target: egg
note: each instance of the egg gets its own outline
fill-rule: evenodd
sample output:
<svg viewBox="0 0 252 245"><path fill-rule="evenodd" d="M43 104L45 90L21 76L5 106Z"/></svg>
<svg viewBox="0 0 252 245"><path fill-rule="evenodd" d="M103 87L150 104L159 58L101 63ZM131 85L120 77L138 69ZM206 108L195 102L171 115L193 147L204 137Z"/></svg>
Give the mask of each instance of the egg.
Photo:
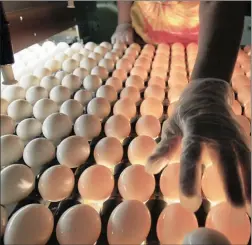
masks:
<svg viewBox="0 0 252 245"><path fill-rule="evenodd" d="M72 74L68 74L70 75L66 75L63 79L61 84L69 89L72 93L77 91L81 86L82 83L79 77Z"/></svg>
<svg viewBox="0 0 252 245"><path fill-rule="evenodd" d="M44 98L48 98L48 92L44 87L38 86L33 86L29 88L26 92L26 99L32 106L39 100Z"/></svg>
<svg viewBox="0 0 252 245"><path fill-rule="evenodd" d="M172 82L178 83L177 78L176 80L176 77L178 74L181 78L182 82L187 84L188 82L187 76L187 72L185 68L177 65L171 65L169 74L171 79L170 84L174 83ZM191 73L193 68L189 63L188 67L189 66L188 68ZM185 79L186 81L186 82L184 81ZM174 76L175 78L173 78ZM169 81L168 82L169 84Z"/></svg>
<svg viewBox="0 0 252 245"><path fill-rule="evenodd" d="M215 230L201 227L193 231L188 233L184 238L183 243L183 245L189 244L202 245L213 245L218 244L227 245L231 245L231 244L225 236L221 233Z"/></svg>
<svg viewBox="0 0 252 245"><path fill-rule="evenodd" d="M53 231L54 221L53 216L51 212L47 207L42 204L29 204L16 211L10 219L6 227L4 238L4 244L32 244L36 245L41 244L46 244L50 238Z"/></svg>
<svg viewBox="0 0 252 245"><path fill-rule="evenodd" d="M122 87L123 85L121 80L119 78L115 77L111 77L107 79L106 84L106 85L110 85L113 86L117 93L118 92L122 89Z"/></svg>
<svg viewBox="0 0 252 245"><path fill-rule="evenodd" d="M74 127L74 131L77 136L79 136L86 137L89 141L96 137L100 134L101 130L101 123L98 116L94 115L87 114L79 117L75 122Z"/></svg>
<svg viewBox="0 0 252 245"><path fill-rule="evenodd" d="M141 46L137 43L132 43L130 46L130 48L136 49L139 53L141 49Z"/></svg>
<svg viewBox="0 0 252 245"><path fill-rule="evenodd" d="M216 230L221 233L225 235L231 244L248 244L250 237L250 228L251 230L249 218L243 208L234 207L227 203L223 202L211 208L207 216L205 227Z"/></svg>
<svg viewBox="0 0 252 245"><path fill-rule="evenodd" d="M42 125L40 121L36 119L32 118L28 118L21 121L18 125L16 129L16 133L23 141L27 143L31 140L41 135L42 131Z"/></svg>
<svg viewBox="0 0 252 245"><path fill-rule="evenodd" d="M163 88L158 85L151 85L149 86L145 89L144 96L145 99L149 98L153 98L157 99L162 102L164 100L165 96L165 92Z"/></svg>
<svg viewBox="0 0 252 245"><path fill-rule="evenodd" d="M84 109L81 103L73 99L69 99L62 104L60 108L60 113L66 114L72 121L73 122L75 122L76 119L83 114L83 111Z"/></svg>
<svg viewBox="0 0 252 245"><path fill-rule="evenodd" d="M159 119L162 117L163 113L163 107L162 103L158 99L150 97L146 98L148 99L143 100L140 107L140 112L142 116L145 115L152 115Z"/></svg>
<svg viewBox="0 0 252 245"><path fill-rule="evenodd" d="M72 122L70 118L66 115L62 113L53 113L44 120L42 127L42 131L44 136L48 139L52 141L56 144L58 144L61 140L69 135L71 135L70 134L72 130Z"/></svg>
<svg viewBox="0 0 252 245"><path fill-rule="evenodd" d="M81 43L76 42L71 45L71 49L78 51L79 51L83 48L83 44Z"/></svg>
<svg viewBox="0 0 252 245"><path fill-rule="evenodd" d="M91 71L91 75L96 75L100 77L103 81L107 79L109 75L107 69L103 67L99 66L94 67Z"/></svg>
<svg viewBox="0 0 252 245"><path fill-rule="evenodd" d="M130 54L126 54L122 56L123 60L124 58L128 60L129 60L132 65L135 63L136 57L134 55Z"/></svg>
<svg viewBox="0 0 252 245"><path fill-rule="evenodd" d="M151 77L160 77L164 80L168 79L167 78L167 72L166 68L161 67L157 67L153 69L152 70L150 74Z"/></svg>
<svg viewBox="0 0 252 245"><path fill-rule="evenodd" d="M49 168L44 171L39 180L38 185L38 189L40 194L43 199L44 200L52 202L57 202L61 201L66 198L69 197L74 187L74 175L72 171L72 170L65 166L60 165L56 165Z"/></svg>
<svg viewBox="0 0 252 245"><path fill-rule="evenodd" d="M92 166L87 168L81 175L78 182L78 190L84 202L88 200L93 201L104 201L109 198L113 190L114 186L114 179L111 171L106 167L102 165L94 165Z"/></svg>
<svg viewBox="0 0 252 245"><path fill-rule="evenodd" d="M119 164L122 159L123 155L123 148L120 142L117 138L113 137L106 137L102 139L96 144L94 151L94 157L97 164L106 166L106 167L114 169L113 168L118 164ZM110 153L113 152L113 154Z"/></svg>
<svg viewBox="0 0 252 245"><path fill-rule="evenodd" d="M102 120L108 116L111 110L111 107L109 101L107 99L100 97L99 97L92 99L88 104L87 108L87 112L88 114L92 114L98 116L100 120Z"/></svg>
<svg viewBox="0 0 252 245"><path fill-rule="evenodd" d="M141 57L139 58L135 61L134 66L140 67L138 66L142 67L147 71L149 71L151 66L151 62L147 59L142 57L141 59Z"/></svg>
<svg viewBox="0 0 252 245"><path fill-rule="evenodd" d="M247 103L246 105L245 103L244 112L245 116L250 119L251 119L251 103Z"/></svg>
<svg viewBox="0 0 252 245"><path fill-rule="evenodd" d="M6 205L16 203L22 200L28 196L32 191L34 189L35 183L35 177L33 173L30 168L25 165L21 164L14 164L9 166L8 166L2 170L1 171L1 205Z"/></svg>
<svg viewBox="0 0 252 245"><path fill-rule="evenodd" d="M125 51L125 55L134 56L136 58L138 55L139 53L140 52L135 49L129 47L129 49L128 47Z"/></svg>
<svg viewBox="0 0 252 245"><path fill-rule="evenodd" d="M103 57L105 55L108 50L106 47L102 46L98 45L100 46L96 46L94 50L94 52L101 54Z"/></svg>
<svg viewBox="0 0 252 245"><path fill-rule="evenodd" d="M140 165L134 165L127 167L121 174L118 181L118 188L120 193L124 200L137 200L142 202L146 202L150 198L154 191L155 187L155 180L154 176L146 172L144 166Z"/></svg>
<svg viewBox="0 0 252 245"><path fill-rule="evenodd" d="M144 81L140 76L136 75L132 75L128 77L125 84L126 87L131 86L137 88L139 91L143 89L144 87Z"/></svg>
<svg viewBox="0 0 252 245"><path fill-rule="evenodd" d="M60 218L57 224L56 229L56 236L58 241L60 245L67 244L82 244L84 245L95 244L99 237L101 232L101 226L102 226L100 217L96 210L89 206L84 204L79 204L73 206L65 211Z"/></svg>
<svg viewBox="0 0 252 245"><path fill-rule="evenodd" d="M56 72L61 69L61 63L60 61L55 59L53 59L46 61L46 62L44 66L44 67L52 71L53 73Z"/></svg>
<svg viewBox="0 0 252 245"><path fill-rule="evenodd" d="M116 65L116 69L121 69L127 71L125 72L129 72L132 68L132 64L130 60L126 58L121 58L121 59L117 61Z"/></svg>
<svg viewBox="0 0 252 245"><path fill-rule="evenodd" d="M96 92L98 88L102 85L102 81L100 77L96 75L89 75L86 77L85 78L83 82L83 85L85 89L91 92Z"/></svg>
<svg viewBox="0 0 252 245"><path fill-rule="evenodd" d="M172 116L174 111L175 111L176 103L177 102L172 102L174 103L169 104L167 111L168 117L171 117Z"/></svg>
<svg viewBox="0 0 252 245"><path fill-rule="evenodd" d="M131 164L136 164L145 165L149 157L153 154L157 144L154 139L153 139L150 137L145 135L141 135L133 139L130 144L128 148L128 158Z"/></svg>
<svg viewBox="0 0 252 245"><path fill-rule="evenodd" d="M1 136L10 134L14 134L15 130L15 124L14 120L10 117L6 115L1 114L0 117L0 121L1 129L0 134Z"/></svg>
<svg viewBox="0 0 252 245"><path fill-rule="evenodd" d="M240 126L244 131L246 135L249 135L251 131L250 122L245 116L240 115L236 115L235 118L239 124Z"/></svg>
<svg viewBox="0 0 252 245"><path fill-rule="evenodd" d="M73 49L69 48L65 50L64 53L69 57L73 56L74 54L78 52L79 51L77 51Z"/></svg>
<svg viewBox="0 0 252 245"><path fill-rule="evenodd" d="M140 77L141 77L141 79L145 81L147 79L148 75L147 71L142 67L138 66L135 67L134 66L130 73L130 75L136 75Z"/></svg>
<svg viewBox="0 0 252 245"><path fill-rule="evenodd" d="M1 99L0 103L1 107L1 114L7 114L7 113L8 103L9 105L8 101L2 98Z"/></svg>
<svg viewBox="0 0 252 245"><path fill-rule="evenodd" d="M76 60L78 63L79 66L81 60L84 58L85 58L85 56L79 53L76 53L72 55L72 59Z"/></svg>
<svg viewBox="0 0 252 245"><path fill-rule="evenodd" d="M49 93L53 87L60 85L60 80L59 80L54 76L47 76L43 77L40 83L40 86L45 88Z"/></svg>
<svg viewBox="0 0 252 245"><path fill-rule="evenodd" d="M23 158L25 163L32 168L35 168L40 167L48 163L54 159L55 155L55 146L48 140L44 138L36 138L29 142L26 146L23 153Z"/></svg>
<svg viewBox="0 0 252 245"><path fill-rule="evenodd" d="M19 122L26 118L28 118L32 116L32 106L28 101L21 99L13 101L9 104L7 112L10 117L17 122Z"/></svg>
<svg viewBox="0 0 252 245"><path fill-rule="evenodd" d="M62 66L62 70L68 73L72 73L78 66L78 62L77 60L68 58L68 60L67 58L64 62L63 60Z"/></svg>
<svg viewBox="0 0 252 245"><path fill-rule="evenodd" d="M160 77L156 76L155 77L151 77L148 82L148 86L153 85L158 85L164 89L165 89L166 86L165 81L165 80Z"/></svg>
<svg viewBox="0 0 252 245"><path fill-rule="evenodd" d="M114 48L111 50L111 53L117 54L115 55L119 57L118 58L122 57L124 51L122 49L118 49Z"/></svg>
<svg viewBox="0 0 252 245"><path fill-rule="evenodd" d="M159 120L155 117L151 115L146 115L139 118L136 124L136 128L135 128L137 135L145 135L150 137L154 139L159 135L161 130L161 126Z"/></svg>
<svg viewBox="0 0 252 245"><path fill-rule="evenodd" d="M2 100L4 99L9 103L13 102L14 100L23 99L25 98L25 89L19 86L13 85L9 85L11 86L7 86L2 92L1 97L1 107L3 102L4 103L4 107L6 107L6 102ZM2 114L2 109L1 112Z"/></svg>
<svg viewBox="0 0 252 245"><path fill-rule="evenodd" d="M104 57L106 59L112 59L114 62L118 60L119 58L119 57L116 53L109 51L111 52L107 52Z"/></svg>
<svg viewBox="0 0 252 245"><path fill-rule="evenodd" d="M97 47L97 44L93 42L87 42L84 47L89 50L92 51Z"/></svg>
<svg viewBox="0 0 252 245"><path fill-rule="evenodd" d="M142 202L135 200L126 200L118 205L113 211L110 216L107 228L107 235L109 244L113 245L124 244L142 244L146 239L150 230L151 226L151 217L148 209Z"/></svg>
<svg viewBox="0 0 252 245"><path fill-rule="evenodd" d="M112 59L108 59L104 58L100 60L98 64L100 67L104 67L108 72L112 72L114 68L114 64L115 65L113 60Z"/></svg>
<svg viewBox="0 0 252 245"><path fill-rule="evenodd" d="M251 95L250 84L249 86L245 86L239 89L237 97L239 102L243 105L245 105L247 103L251 103Z"/></svg>
<svg viewBox="0 0 252 245"><path fill-rule="evenodd" d="M110 103L116 101L117 99L117 93L113 86L109 85L104 85L99 88L98 89L96 93L96 97L99 97L107 99Z"/></svg>
<svg viewBox="0 0 252 245"><path fill-rule="evenodd" d="M51 41L47 41L43 43L42 47L46 52L50 52L52 50L56 47L55 43Z"/></svg>
<svg viewBox="0 0 252 245"><path fill-rule="evenodd" d="M20 79L19 84L22 87L26 90L33 86L38 86L40 81L36 76L32 75L27 75L25 76L24 76Z"/></svg>
<svg viewBox="0 0 252 245"><path fill-rule="evenodd" d="M197 219L193 213L185 209L178 203L174 204L171 204L166 207L161 213L158 219L156 230L157 230L157 235L160 243L163 244L181 244L186 234L187 234L198 228L198 224ZM176 222L173 221L176 220Z"/></svg>
<svg viewBox="0 0 252 245"><path fill-rule="evenodd" d="M134 103L131 99L127 98L122 98L116 102L113 108L113 114L116 115L121 115L125 116L128 120L130 120L134 117L136 116L136 107Z"/></svg>
<svg viewBox="0 0 252 245"><path fill-rule="evenodd" d="M153 76L157 76L158 74L160 78L161 77L165 79L167 78L167 75L169 64L168 60L166 61L167 60L163 61L159 61L162 59L155 59L152 64L152 70L150 75ZM160 74L158 73L161 72Z"/></svg>
<svg viewBox="0 0 252 245"><path fill-rule="evenodd" d="M55 77L61 82L63 79L68 73L64 71L58 71L57 73L56 71Z"/></svg>
<svg viewBox="0 0 252 245"><path fill-rule="evenodd" d="M121 69L116 69L112 74L113 77L117 77L117 78L121 80L119 81L123 81L122 82L126 80L127 78L127 72L125 70Z"/></svg>
<svg viewBox="0 0 252 245"><path fill-rule="evenodd" d="M127 46L125 43L121 42L117 42L113 45L113 49L115 49L126 50Z"/></svg>
<svg viewBox="0 0 252 245"><path fill-rule="evenodd" d="M176 85L175 87L170 88L170 90L168 92L168 98L170 103L172 103L178 101L180 97L184 90L184 87L180 85Z"/></svg>
<svg viewBox="0 0 252 245"><path fill-rule="evenodd" d="M33 107L33 114L35 118L42 122L50 115L58 111L58 107L56 103L53 100L45 98L45 99L38 100Z"/></svg>
<svg viewBox="0 0 252 245"><path fill-rule="evenodd" d="M54 56L54 59L62 63L63 62L69 58L70 57L66 54L62 52L57 54Z"/></svg>
<svg viewBox="0 0 252 245"><path fill-rule="evenodd" d="M93 97L92 92L91 92L87 90L81 89L77 91L74 96L74 100L78 101L79 102L84 106L86 106Z"/></svg>
<svg viewBox="0 0 252 245"><path fill-rule="evenodd" d="M85 137L77 136L70 136L62 141L58 146L57 149L57 159L61 165L63 165L69 168L76 168L80 166L85 163L88 158L90 154L90 147L86 138Z"/></svg>
<svg viewBox="0 0 252 245"><path fill-rule="evenodd" d="M88 58L94 59L96 62L97 63L104 57L100 54L95 52L91 52L88 56Z"/></svg>
<svg viewBox="0 0 252 245"><path fill-rule="evenodd" d="M8 217L6 209L2 206L0 207L1 209L1 228L0 233L1 237L3 236L5 231L8 219Z"/></svg>
<svg viewBox="0 0 252 245"><path fill-rule="evenodd" d="M134 103L136 103L140 101L140 99L141 99L139 90L135 87L131 86L129 86L125 88L121 91L120 96L121 99L127 98L131 100Z"/></svg>
<svg viewBox="0 0 252 245"><path fill-rule="evenodd" d="M41 79L46 76L50 76L52 73L52 71L47 68L41 68L39 67L35 69L33 73L33 75L39 78L40 79Z"/></svg>
<svg viewBox="0 0 252 245"><path fill-rule="evenodd" d="M50 92L50 96L49 94L50 99L57 103L58 106L59 104L59 107L62 103L71 98L71 92L67 87L60 85L55 86Z"/></svg>
<svg viewBox="0 0 252 245"><path fill-rule="evenodd" d="M104 47L108 50L112 50L112 46L113 47L111 43L107 42L103 42L99 44L101 45L99 46Z"/></svg>
<svg viewBox="0 0 252 245"><path fill-rule="evenodd" d="M131 126L129 121L125 116L121 115L114 115L107 120L105 124L104 131L107 137L112 137L116 138L121 142L126 138L129 136L131 130Z"/></svg>
<svg viewBox="0 0 252 245"><path fill-rule="evenodd" d="M91 71L97 64L96 60L95 60L91 58L85 57L87 58L83 58L80 63L80 67L83 68L85 68L88 72L92 72Z"/></svg>
<svg viewBox="0 0 252 245"><path fill-rule="evenodd" d="M176 73L169 77L168 82L168 84L170 88L174 87L178 85L187 85L188 83L187 78L183 75L179 73Z"/></svg>
<svg viewBox="0 0 252 245"><path fill-rule="evenodd" d="M85 48L83 48L78 52L81 54L85 57L89 57L88 56L92 51L89 50Z"/></svg>

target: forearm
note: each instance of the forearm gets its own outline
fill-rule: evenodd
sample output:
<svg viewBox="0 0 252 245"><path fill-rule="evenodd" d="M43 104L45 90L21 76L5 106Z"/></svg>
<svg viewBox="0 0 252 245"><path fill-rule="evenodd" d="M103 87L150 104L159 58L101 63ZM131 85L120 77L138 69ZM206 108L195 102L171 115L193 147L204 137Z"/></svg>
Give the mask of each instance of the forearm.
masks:
<svg viewBox="0 0 252 245"><path fill-rule="evenodd" d="M205 78L210 77L223 79L227 81L230 81L237 56L242 35L244 22L244 17L246 2L240 1L230 2L232 1L208 2L200 1L200 23L199 42L198 53L191 79Z"/></svg>
<svg viewBox="0 0 252 245"><path fill-rule="evenodd" d="M131 18L130 14L131 8L133 1L119 1L117 2L118 12L118 24L129 23L131 22Z"/></svg>

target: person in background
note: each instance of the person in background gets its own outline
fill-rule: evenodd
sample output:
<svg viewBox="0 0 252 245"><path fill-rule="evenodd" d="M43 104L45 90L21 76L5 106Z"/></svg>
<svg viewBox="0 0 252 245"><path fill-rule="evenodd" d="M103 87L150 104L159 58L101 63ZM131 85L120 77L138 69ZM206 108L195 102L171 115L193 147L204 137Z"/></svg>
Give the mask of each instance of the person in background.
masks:
<svg viewBox="0 0 252 245"><path fill-rule="evenodd" d="M187 197L192 198L197 195L198 171L203 143L207 145L209 149L217 154L217 161L222 175L224 186L229 200L233 205L242 206L251 199L251 153L246 139L234 118L231 108L232 99L230 81L238 53L243 30L244 18L248 2L240 1L205 1L197 2L171 1L163 2L159 1L151 2L144 1L130 2L118 1L118 25L111 39L112 43L120 41L130 44L140 38L146 43L156 44L180 42L185 44L198 41L198 52L194 68L188 85L180 97L174 113L163 126L161 140L155 152L150 158L146 166L148 172L155 174L159 172L168 164L179 144L182 144L180 179L181 192Z"/></svg>

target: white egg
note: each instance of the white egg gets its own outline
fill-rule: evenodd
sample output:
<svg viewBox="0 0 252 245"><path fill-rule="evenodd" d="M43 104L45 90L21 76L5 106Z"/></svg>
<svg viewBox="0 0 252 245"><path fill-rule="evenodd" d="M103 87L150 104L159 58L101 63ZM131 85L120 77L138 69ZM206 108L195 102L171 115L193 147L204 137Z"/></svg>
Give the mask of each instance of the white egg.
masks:
<svg viewBox="0 0 252 245"><path fill-rule="evenodd" d="M42 204L28 204L20 209L16 212L14 214L10 219L6 227L4 238L4 244L46 244L50 238L53 231L54 223L53 216L51 212L47 207Z"/></svg>
<svg viewBox="0 0 252 245"><path fill-rule="evenodd" d="M43 77L40 83L40 86L45 88L48 92L50 92L52 88L58 85L60 85L60 81L54 76L47 76Z"/></svg>
<svg viewBox="0 0 252 245"><path fill-rule="evenodd" d="M86 77L85 78L83 82L83 85L85 89L92 92L96 92L98 88L102 85L102 81L100 77L96 75L89 75Z"/></svg>
<svg viewBox="0 0 252 245"><path fill-rule="evenodd" d="M7 109L9 104L7 100L2 98L1 99L0 103L1 107L1 114L7 114Z"/></svg>
<svg viewBox="0 0 252 245"><path fill-rule="evenodd" d="M76 68L73 73L73 75L74 75L78 76L82 81L89 73L88 70L87 70L84 68Z"/></svg>
<svg viewBox="0 0 252 245"><path fill-rule="evenodd" d="M86 106L93 97L92 92L91 92L87 90L82 89L80 90L79 90L75 93L74 98L74 100L77 100L79 102L84 106Z"/></svg>
<svg viewBox="0 0 252 245"><path fill-rule="evenodd" d="M58 106L59 104L59 107L62 103L71 98L71 91L66 87L61 85L57 85L59 86L56 86L51 90L49 95L50 99L57 103Z"/></svg>
<svg viewBox="0 0 252 245"><path fill-rule="evenodd" d="M61 113L55 113L53 114L52 114L45 119L42 126L42 131L44 136L48 139L52 141L56 144L58 144L61 140L69 135L71 135L70 134L72 130L72 122L70 118L66 115Z"/></svg>
<svg viewBox="0 0 252 245"><path fill-rule="evenodd" d="M15 130L15 124L14 120L10 117L6 115L1 114L0 117L0 123L1 127L0 136L11 134L14 134Z"/></svg>
<svg viewBox="0 0 252 245"><path fill-rule="evenodd" d="M60 61L55 59L53 59L46 61L46 62L44 66L46 68L47 68L53 72L56 72L61 69L61 63Z"/></svg>
<svg viewBox="0 0 252 245"><path fill-rule="evenodd" d="M103 56L100 54L95 52L91 52L88 56L88 58L94 59L97 63L101 60Z"/></svg>
<svg viewBox="0 0 252 245"><path fill-rule="evenodd" d="M140 91L144 88L144 81L140 76L136 75L132 75L128 77L125 84L126 87L131 86L135 87L136 88Z"/></svg>
<svg viewBox="0 0 252 245"><path fill-rule="evenodd" d="M130 60L126 58L121 58L123 59L118 60L116 64L116 69L122 69L127 71L128 73L132 68L132 64Z"/></svg>
<svg viewBox="0 0 252 245"><path fill-rule="evenodd" d="M33 75L39 78L40 79L41 79L46 76L50 76L52 73L52 71L47 68L43 68L39 67L33 72Z"/></svg>
<svg viewBox="0 0 252 245"><path fill-rule="evenodd" d="M101 54L103 57L105 55L108 50L108 49L102 46L97 46L96 48L95 46L94 52Z"/></svg>
<svg viewBox="0 0 252 245"><path fill-rule="evenodd" d="M76 119L83 114L83 111L84 109L81 103L73 99L69 99L62 104L60 108L60 113L66 114L74 123Z"/></svg>
<svg viewBox="0 0 252 245"><path fill-rule="evenodd" d="M75 53L72 57L72 59L76 60L78 63L79 64L82 59L86 57L85 56L79 53Z"/></svg>
<svg viewBox="0 0 252 245"><path fill-rule="evenodd" d="M69 45L65 42L60 42L57 44L57 48L61 50L64 50L69 48Z"/></svg>
<svg viewBox="0 0 252 245"><path fill-rule="evenodd" d="M76 92L81 86L81 81L79 77L72 74L69 74L64 77L62 81L62 85L68 88L69 88L72 93Z"/></svg>
<svg viewBox="0 0 252 245"><path fill-rule="evenodd" d="M35 118L42 122L50 115L53 113L57 112L59 108L58 107L57 103L50 99L45 99L47 98L43 99L42 99L36 102L33 108L33 114Z"/></svg>
<svg viewBox="0 0 252 245"><path fill-rule="evenodd" d="M100 43L101 48L102 47L106 47L105 48L110 51L111 49L112 51L112 44L108 42L104 42Z"/></svg>
<svg viewBox="0 0 252 245"><path fill-rule="evenodd" d="M26 98L25 97L25 91L22 87L13 85L9 85L11 86L6 87L2 93L1 97L10 103L15 100L22 99ZM1 103L2 105L2 100Z"/></svg>
<svg viewBox="0 0 252 245"><path fill-rule="evenodd" d="M56 78L61 82L63 79L68 73L67 73L64 71L58 71L55 75Z"/></svg>
<svg viewBox="0 0 252 245"><path fill-rule="evenodd" d="M66 54L62 52L63 53L59 53L53 57L55 58L53 59L57 60L62 63L70 57Z"/></svg>
<svg viewBox="0 0 252 245"><path fill-rule="evenodd" d="M6 209L2 206L0 206L1 210L1 214L0 212L1 218L1 225L0 236L1 238L4 234L8 220L8 215Z"/></svg>
<svg viewBox="0 0 252 245"><path fill-rule="evenodd" d="M88 57L88 56L92 51L89 50L85 48L83 48L78 52L83 55L85 56L83 57Z"/></svg>
<svg viewBox="0 0 252 245"><path fill-rule="evenodd" d="M106 69L110 72L113 71L115 65L113 60L112 59L108 59L104 58L100 60L98 64L100 67L104 67Z"/></svg>
<svg viewBox="0 0 252 245"><path fill-rule="evenodd" d="M100 98L95 98L91 100L88 104L87 109L87 113L90 114L98 116L100 119L101 120L102 120L108 116L111 110L111 107L109 101L107 99L99 97Z"/></svg>
<svg viewBox="0 0 252 245"><path fill-rule="evenodd" d="M26 92L26 100L32 105L34 105L37 101L41 99L48 98L48 92L44 87L38 86L32 86L34 87L30 87Z"/></svg>
<svg viewBox="0 0 252 245"><path fill-rule="evenodd" d="M103 81L107 79L109 75L109 74L106 68L99 66L94 67L91 71L91 75L96 75L100 77Z"/></svg>
<svg viewBox="0 0 252 245"><path fill-rule="evenodd" d="M41 167L43 165L53 160L55 156L55 146L48 140L44 138L36 138L28 143L25 148L23 154L23 158L25 163L29 166L33 168Z"/></svg>
<svg viewBox="0 0 252 245"><path fill-rule="evenodd" d="M115 63L119 58L119 57L116 53L109 51L111 52L107 52L104 57L106 59L112 59Z"/></svg>
<svg viewBox="0 0 252 245"><path fill-rule="evenodd" d="M96 60L95 60L91 58L85 57L87 58L83 58L80 63L80 67L83 68L84 68L90 72L91 72L91 71L97 64Z"/></svg>
<svg viewBox="0 0 252 245"><path fill-rule="evenodd" d="M100 134L102 127L101 128L101 123L99 119L96 115L91 115L87 114L79 117L75 122L74 127L74 131L77 136L79 136L86 137L89 141L96 137Z"/></svg>
<svg viewBox="0 0 252 245"><path fill-rule="evenodd" d="M27 101L22 99L21 99L13 101L9 104L7 112L10 117L17 122L23 121L22 120L27 118L32 117L33 111L32 105Z"/></svg>
<svg viewBox="0 0 252 245"><path fill-rule="evenodd" d="M36 76L32 75L26 75L28 76L24 76L20 79L19 84L22 87L26 90L27 90L31 87L34 86L38 86L40 82L40 81Z"/></svg>
<svg viewBox="0 0 252 245"><path fill-rule="evenodd" d="M24 149L24 144L22 140L17 136L13 135L3 135L5 136L1 136L1 167L3 166L7 166L17 161L22 157Z"/></svg>
<svg viewBox="0 0 252 245"><path fill-rule="evenodd" d="M21 164L15 164L8 166L1 171L1 186L0 184L1 190L1 205L6 205L18 202L22 200L28 196L32 191L34 189L35 183L35 177L31 169L25 165Z"/></svg>
<svg viewBox="0 0 252 245"><path fill-rule="evenodd" d="M64 52L67 56L72 57L75 53L79 52L73 49L69 48L64 51Z"/></svg>
<svg viewBox="0 0 252 245"><path fill-rule="evenodd" d="M117 93L118 92L122 89L123 84L121 80L119 78L115 77L111 77L106 81L106 85L110 85L113 86Z"/></svg>
<svg viewBox="0 0 252 245"><path fill-rule="evenodd" d="M62 63L62 67L63 71L67 72L68 73L72 73L78 66L78 61L77 61L74 59L67 59Z"/></svg>
<svg viewBox="0 0 252 245"><path fill-rule="evenodd" d="M76 42L71 45L71 49L78 51L79 51L83 48L83 44Z"/></svg>
<svg viewBox="0 0 252 245"><path fill-rule="evenodd" d="M84 47L89 50L92 51L96 48L97 44L96 44L93 42L87 42Z"/></svg>
<svg viewBox="0 0 252 245"><path fill-rule="evenodd" d="M16 129L16 133L20 138L21 139L26 142L31 140L41 135L42 131L42 125L40 121L36 119L32 118L30 118L24 120L19 123Z"/></svg>
<svg viewBox="0 0 252 245"><path fill-rule="evenodd" d="M58 160L60 164L64 165L70 168L76 168L85 163L88 158L90 154L90 147L88 142L86 138L85 137L77 136L70 136L62 141L58 146L57 149L57 160Z"/></svg>
<svg viewBox="0 0 252 245"><path fill-rule="evenodd" d="M54 42L50 41L47 41L43 43L42 46L43 49L48 52L51 50L55 49L56 46Z"/></svg>
<svg viewBox="0 0 252 245"><path fill-rule="evenodd" d="M117 93L113 86L109 85L104 85L99 88L98 89L96 93L96 97L101 97L106 99L110 102L115 102L117 99Z"/></svg>

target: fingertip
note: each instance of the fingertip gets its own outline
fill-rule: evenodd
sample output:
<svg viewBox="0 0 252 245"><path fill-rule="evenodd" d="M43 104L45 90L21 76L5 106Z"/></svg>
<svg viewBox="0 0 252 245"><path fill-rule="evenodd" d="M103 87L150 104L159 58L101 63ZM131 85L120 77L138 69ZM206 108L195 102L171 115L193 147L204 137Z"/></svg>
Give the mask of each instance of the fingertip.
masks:
<svg viewBox="0 0 252 245"><path fill-rule="evenodd" d="M145 166L145 169L147 173L152 174L157 174L162 171L162 169L166 167L168 163L167 159L165 157L161 157L157 155L152 155L148 160Z"/></svg>

